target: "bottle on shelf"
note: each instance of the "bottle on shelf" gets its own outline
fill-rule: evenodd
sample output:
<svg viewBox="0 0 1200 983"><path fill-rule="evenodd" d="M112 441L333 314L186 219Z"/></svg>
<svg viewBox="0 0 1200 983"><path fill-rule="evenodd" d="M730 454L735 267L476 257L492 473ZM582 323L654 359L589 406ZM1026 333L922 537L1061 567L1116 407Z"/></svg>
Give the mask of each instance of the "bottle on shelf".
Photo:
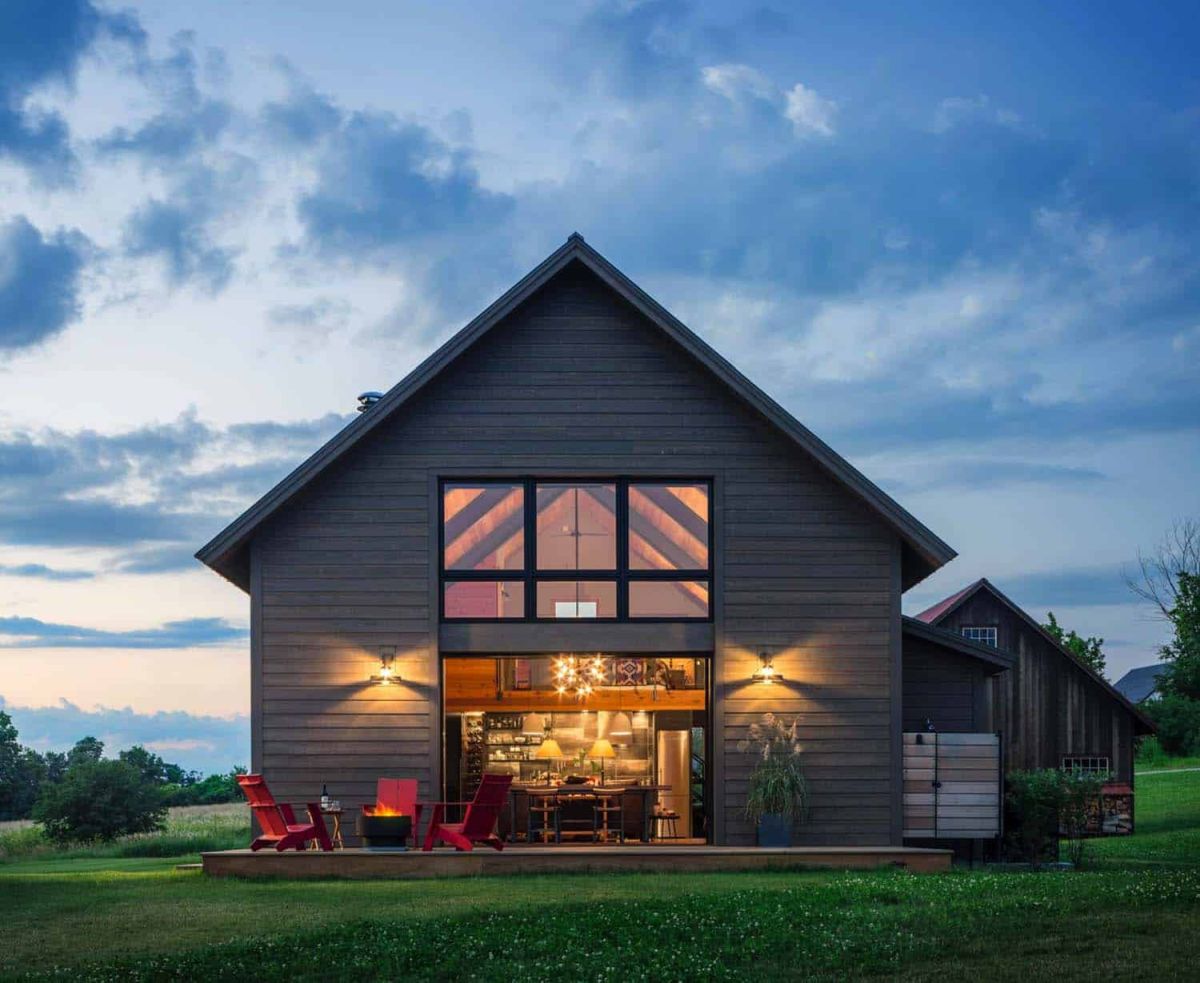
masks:
<svg viewBox="0 0 1200 983"><path fill-rule="evenodd" d="M328 809L331 801L327 789L327 785L323 784L320 800L320 805L322 809Z"/></svg>

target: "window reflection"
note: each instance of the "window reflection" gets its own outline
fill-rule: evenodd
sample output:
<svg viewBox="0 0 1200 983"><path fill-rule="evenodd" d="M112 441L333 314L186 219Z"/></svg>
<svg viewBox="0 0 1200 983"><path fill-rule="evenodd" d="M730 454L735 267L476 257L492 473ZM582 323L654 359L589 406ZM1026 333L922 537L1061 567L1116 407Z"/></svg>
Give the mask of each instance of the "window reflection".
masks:
<svg viewBox="0 0 1200 983"><path fill-rule="evenodd" d="M708 568L709 512L708 488L706 484L630 484L629 489L629 562L631 570L702 570Z"/></svg>
<svg viewBox="0 0 1200 983"><path fill-rule="evenodd" d="M537 567L541 570L610 570L616 567L616 520L615 511L616 489L614 484L538 484L537 489Z"/></svg>
<svg viewBox="0 0 1200 983"><path fill-rule="evenodd" d="M629 618L698 618L707 617L709 610L709 587L707 581L631 581L629 585Z"/></svg>
<svg viewBox="0 0 1200 983"><path fill-rule="evenodd" d="M446 618L486 619L501 618L524 618L525 584L520 581L470 581L448 582L445 587L444 609Z"/></svg>
<svg viewBox="0 0 1200 983"><path fill-rule="evenodd" d="M549 619L612 618L616 616L616 583L611 581L542 581L537 584L537 617Z"/></svg>
<svg viewBox="0 0 1200 983"><path fill-rule="evenodd" d="M524 490L521 484L446 484L443 491L444 539L444 568L448 570L520 570L524 568Z"/></svg>

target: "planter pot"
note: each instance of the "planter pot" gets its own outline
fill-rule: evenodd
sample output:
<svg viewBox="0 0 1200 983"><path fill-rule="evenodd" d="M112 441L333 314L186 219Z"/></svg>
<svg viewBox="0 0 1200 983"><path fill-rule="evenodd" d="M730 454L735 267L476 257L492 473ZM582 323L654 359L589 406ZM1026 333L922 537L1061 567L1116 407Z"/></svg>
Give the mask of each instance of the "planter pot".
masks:
<svg viewBox="0 0 1200 983"><path fill-rule="evenodd" d="M407 849L407 841L412 831L412 823L411 816L378 816L360 815L358 821L358 832L366 849L378 851L403 851Z"/></svg>
<svg viewBox="0 0 1200 983"><path fill-rule="evenodd" d="M761 817L757 825L757 842L759 847L771 847L775 848L790 847L792 843L792 820L782 815L774 814L766 814Z"/></svg>

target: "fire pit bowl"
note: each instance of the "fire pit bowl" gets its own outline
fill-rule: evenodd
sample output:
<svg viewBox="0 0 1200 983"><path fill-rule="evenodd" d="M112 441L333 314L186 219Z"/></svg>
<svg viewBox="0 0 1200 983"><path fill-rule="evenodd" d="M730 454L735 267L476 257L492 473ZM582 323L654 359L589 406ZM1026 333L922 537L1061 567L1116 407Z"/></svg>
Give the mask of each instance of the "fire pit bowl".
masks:
<svg viewBox="0 0 1200 983"><path fill-rule="evenodd" d="M412 817L407 815L359 815L357 823L357 831L366 849L378 851L403 851L407 849L407 843L412 831Z"/></svg>

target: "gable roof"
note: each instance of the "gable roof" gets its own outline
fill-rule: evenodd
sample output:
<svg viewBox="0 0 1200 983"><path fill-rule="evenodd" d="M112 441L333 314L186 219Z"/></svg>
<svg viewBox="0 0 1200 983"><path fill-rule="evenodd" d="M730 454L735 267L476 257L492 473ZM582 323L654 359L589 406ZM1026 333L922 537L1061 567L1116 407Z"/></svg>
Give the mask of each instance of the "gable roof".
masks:
<svg viewBox="0 0 1200 983"><path fill-rule="evenodd" d="M1159 676L1165 671L1166 666L1162 663L1131 669L1114 684L1114 688L1133 703L1139 704L1152 696L1157 689Z"/></svg>
<svg viewBox="0 0 1200 983"><path fill-rule="evenodd" d="M912 617L902 616L902 631L904 636L916 638L974 659L982 663L992 675L1012 668L1016 663L1017 655L986 644L968 639L960 634L931 625Z"/></svg>
<svg viewBox="0 0 1200 983"><path fill-rule="evenodd" d="M955 551L798 421L584 241L576 232L560 247L407 375L366 412L361 414L196 553L197 558L244 590L248 590L249 570L247 547L256 529L291 500L318 475L370 433L528 298L572 263L582 264L725 384L732 392L764 417L827 472L857 496L899 536L903 544L902 581L904 589L923 579L955 556Z"/></svg>
<svg viewBox="0 0 1200 983"><path fill-rule="evenodd" d="M985 578L980 579L917 615L916 619L927 624L937 625L951 613L980 591L985 590L1017 616L1036 633L1089 676L1117 702L1130 712L1143 729L1138 733L1154 733L1154 725L1138 708L1101 675L1055 639L1041 625Z"/></svg>

